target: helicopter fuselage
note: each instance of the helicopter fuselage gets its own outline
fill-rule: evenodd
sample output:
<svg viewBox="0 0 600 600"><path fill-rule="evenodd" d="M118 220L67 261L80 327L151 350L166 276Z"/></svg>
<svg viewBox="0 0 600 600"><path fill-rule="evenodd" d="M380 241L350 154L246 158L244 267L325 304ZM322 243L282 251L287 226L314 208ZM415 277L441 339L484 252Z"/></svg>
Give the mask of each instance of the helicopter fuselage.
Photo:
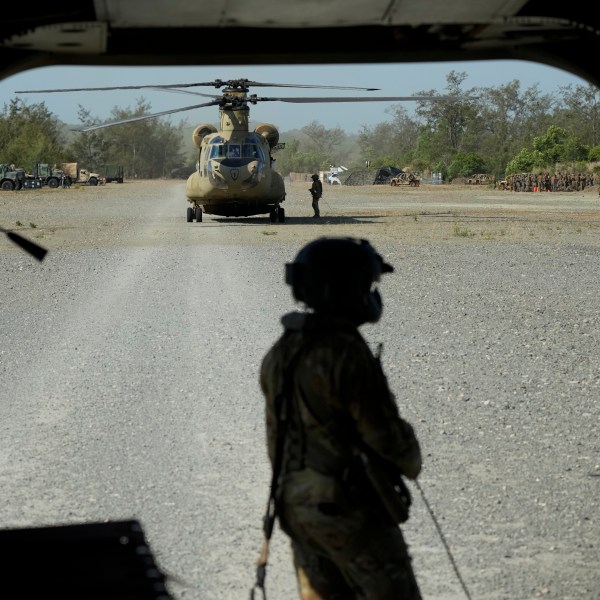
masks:
<svg viewBox="0 0 600 600"><path fill-rule="evenodd" d="M194 133L194 144L200 148L196 171L187 179L186 194L189 202L195 207L202 206L205 213L225 216L247 216L270 213L285 199L285 189L283 179L272 167L271 147L278 138L278 133L273 126L262 125L250 132L248 126L248 107L238 108L220 107L220 130L208 125L198 126Z"/></svg>

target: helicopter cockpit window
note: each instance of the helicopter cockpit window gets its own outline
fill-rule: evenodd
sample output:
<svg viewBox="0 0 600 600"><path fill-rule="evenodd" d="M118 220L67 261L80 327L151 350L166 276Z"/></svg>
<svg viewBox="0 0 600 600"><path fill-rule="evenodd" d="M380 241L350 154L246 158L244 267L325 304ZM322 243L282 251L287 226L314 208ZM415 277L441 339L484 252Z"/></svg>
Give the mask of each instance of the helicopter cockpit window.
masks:
<svg viewBox="0 0 600 600"><path fill-rule="evenodd" d="M212 158L221 158L226 156L227 145L222 144L218 144L212 143L210 148L209 157Z"/></svg>
<svg viewBox="0 0 600 600"><path fill-rule="evenodd" d="M229 144L228 146L227 157L230 158L240 158L241 154L241 149L239 144Z"/></svg>
<svg viewBox="0 0 600 600"><path fill-rule="evenodd" d="M247 158L259 159L261 156L259 152L259 148L254 144L242 144L242 157Z"/></svg>

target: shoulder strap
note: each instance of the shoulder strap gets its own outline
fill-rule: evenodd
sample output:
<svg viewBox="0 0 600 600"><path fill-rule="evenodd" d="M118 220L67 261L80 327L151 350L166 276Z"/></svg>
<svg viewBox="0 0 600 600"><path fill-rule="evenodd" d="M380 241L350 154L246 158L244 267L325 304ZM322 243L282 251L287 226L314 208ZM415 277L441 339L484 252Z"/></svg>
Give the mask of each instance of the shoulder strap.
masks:
<svg viewBox="0 0 600 600"><path fill-rule="evenodd" d="M277 514L277 504L276 499L279 480L283 462L284 447L288 418L288 399L292 394L293 374L303 348L298 348L284 367L282 374L282 383L278 392L274 399L277 427L276 443L273 463L269 497L265 514L263 518L263 531L264 535L263 546L257 564L256 582L250 593L250 600L254 599L254 593L257 588L262 592L263 599L266 600L265 581L270 539L272 535Z"/></svg>

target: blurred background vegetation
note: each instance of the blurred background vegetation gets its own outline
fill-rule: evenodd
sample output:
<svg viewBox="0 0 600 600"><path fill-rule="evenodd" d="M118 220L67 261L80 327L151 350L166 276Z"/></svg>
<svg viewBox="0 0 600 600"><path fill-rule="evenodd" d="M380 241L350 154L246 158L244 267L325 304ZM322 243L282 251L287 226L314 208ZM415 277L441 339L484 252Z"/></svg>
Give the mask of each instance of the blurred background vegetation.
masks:
<svg viewBox="0 0 600 600"><path fill-rule="evenodd" d="M444 91L422 90L415 95L453 96L433 102L418 102L410 114L403 105L393 105L388 109L389 119L372 127L363 126L356 135L314 120L299 130L280 130L280 140L286 147L274 152L275 168L282 174L328 170L331 166L364 167L368 160L370 167L392 166L417 173L441 173L444 180L486 172L500 179L512 173L554 172L558 170L580 172L600 172L600 90L592 85L559 87L553 94L541 93L537 85L523 90L518 80L496 87L462 89L467 73L451 71L446 78L447 85ZM51 163L76 162L91 170L107 164L123 165L125 178L161 178L188 175L194 168L198 156L190 138L195 125L183 120L175 124L163 117L119 125L86 133L72 132L72 128L100 124L99 120L80 105L78 125L61 123L42 103L30 105L16 98L4 106L0 119L0 163L14 164L29 172L35 162ZM152 113L151 105L142 97L133 109L112 108L112 118L116 120ZM215 108L214 123L218 127L218 113Z"/></svg>

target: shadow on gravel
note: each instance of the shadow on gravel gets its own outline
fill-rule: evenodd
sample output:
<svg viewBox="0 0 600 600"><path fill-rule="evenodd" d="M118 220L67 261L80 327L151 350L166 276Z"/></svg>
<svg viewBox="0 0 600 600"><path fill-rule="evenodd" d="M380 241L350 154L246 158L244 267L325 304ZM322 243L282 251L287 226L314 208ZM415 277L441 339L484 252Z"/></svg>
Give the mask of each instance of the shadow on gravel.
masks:
<svg viewBox="0 0 600 600"><path fill-rule="evenodd" d="M272 225L286 226L309 225L321 225L325 224L330 225L359 224L375 224L377 220L389 217L389 215L350 216L331 216L323 215L319 218L310 217L292 217L286 216L284 223L271 223L269 219L252 217L243 217L237 218L233 217L217 218L210 217L210 222L225 225L229 225L264 226L265 224Z"/></svg>

